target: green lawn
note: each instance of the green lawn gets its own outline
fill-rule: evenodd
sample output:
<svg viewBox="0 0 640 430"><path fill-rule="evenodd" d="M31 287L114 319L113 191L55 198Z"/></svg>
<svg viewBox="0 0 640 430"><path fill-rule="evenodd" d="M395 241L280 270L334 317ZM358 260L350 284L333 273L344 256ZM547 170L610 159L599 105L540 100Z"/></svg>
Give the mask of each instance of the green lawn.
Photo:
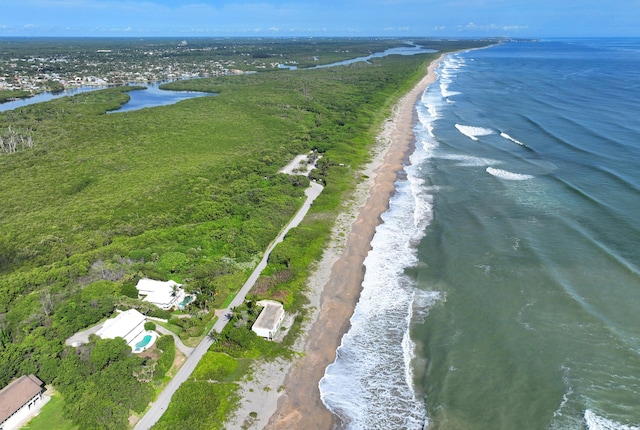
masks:
<svg viewBox="0 0 640 430"><path fill-rule="evenodd" d="M59 393L55 393L51 397L50 401L43 407L39 415L30 420L22 429L35 430L76 430L79 428L72 422L64 418L62 410L63 409L64 401Z"/></svg>

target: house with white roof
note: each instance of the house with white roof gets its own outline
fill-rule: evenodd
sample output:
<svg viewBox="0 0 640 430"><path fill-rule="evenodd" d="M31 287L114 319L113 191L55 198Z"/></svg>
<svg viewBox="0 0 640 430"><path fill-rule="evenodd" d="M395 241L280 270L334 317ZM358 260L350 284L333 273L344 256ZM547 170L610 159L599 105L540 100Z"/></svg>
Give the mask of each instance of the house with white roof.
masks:
<svg viewBox="0 0 640 430"><path fill-rule="evenodd" d="M144 278L139 280L136 286L140 298L157 306L162 309L167 310L180 306L185 297L185 294L181 284L179 284L172 280L166 281L166 282Z"/></svg>
<svg viewBox="0 0 640 430"><path fill-rule="evenodd" d="M257 335L267 339L272 340L279 329L284 319L285 315L284 309L282 304L278 302L269 300L257 301L257 305L264 307L252 327L252 329Z"/></svg>
<svg viewBox="0 0 640 430"><path fill-rule="evenodd" d="M103 325L101 329L96 332L96 335L103 339L113 339L117 337L124 338L129 346L134 347L135 340L141 337L145 333L144 325L146 317L136 310L134 308L120 313L114 318L108 319Z"/></svg>

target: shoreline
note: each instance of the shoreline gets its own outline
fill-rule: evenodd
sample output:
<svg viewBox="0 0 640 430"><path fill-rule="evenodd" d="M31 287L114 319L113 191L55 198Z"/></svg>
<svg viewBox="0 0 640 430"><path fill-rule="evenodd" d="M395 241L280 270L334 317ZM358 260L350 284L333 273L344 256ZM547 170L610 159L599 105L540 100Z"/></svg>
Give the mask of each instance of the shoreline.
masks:
<svg viewBox="0 0 640 430"><path fill-rule="evenodd" d="M414 146L415 107L421 95L436 78L435 69L448 52L433 60L428 66L426 75L407 93L398 100L389 119L384 122L372 152L372 160L360 173L366 180L358 184L348 205L338 217L332 232L331 241L309 280L310 313L294 350L303 351L300 357L292 362L281 360L260 365L253 380L242 383L240 396L243 400L235 418L229 421L230 428L263 428L271 430L297 428L326 430L340 427L340 420L327 409L321 401L318 384L327 366L335 360L336 351L350 326L350 321L359 298L365 271L364 262L371 247L371 241L395 191L395 184Z"/></svg>

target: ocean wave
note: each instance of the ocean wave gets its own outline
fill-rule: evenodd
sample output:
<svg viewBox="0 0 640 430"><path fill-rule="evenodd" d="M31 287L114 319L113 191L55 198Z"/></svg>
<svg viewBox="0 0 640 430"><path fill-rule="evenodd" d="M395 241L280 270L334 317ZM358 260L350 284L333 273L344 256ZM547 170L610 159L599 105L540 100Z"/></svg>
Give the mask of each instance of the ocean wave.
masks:
<svg viewBox="0 0 640 430"><path fill-rule="evenodd" d="M479 136L484 136L489 135L495 133L492 129L481 127L472 126L457 124L455 126L461 133L470 138L477 141Z"/></svg>
<svg viewBox="0 0 640 430"><path fill-rule="evenodd" d="M486 168L487 173L505 180L518 181L533 179L534 177L533 175L521 174L511 172L504 170L491 167Z"/></svg>
<svg viewBox="0 0 640 430"><path fill-rule="evenodd" d="M439 117L439 112L436 105L433 103L428 103L430 104L425 103L423 107L417 110L418 120L419 125L427 126L427 125L431 124L433 120Z"/></svg>
<svg viewBox="0 0 640 430"><path fill-rule="evenodd" d="M422 94L420 103L416 106L416 110L418 117L418 121L414 129L414 136L420 144L419 146L421 150L415 151L411 156L411 160L412 164L416 164L420 161L426 158L431 157L433 149L438 145L433 132L435 120L439 118L439 110L442 100L438 95L428 92Z"/></svg>
<svg viewBox="0 0 640 430"><path fill-rule="evenodd" d="M405 371L405 381L407 386L413 386L414 376L414 360L416 360L416 344L412 339L410 335L410 329L411 325L416 323L420 324L424 323L428 310L432 308L436 302L440 300L441 296L439 292L431 292L415 290L414 295L411 301L411 306L408 310L406 321L407 327L401 343L403 352ZM422 427L425 428L428 422L425 411L425 415L422 421ZM419 402L420 400L416 398L414 391L413 398L414 402ZM424 363L420 368L425 368Z"/></svg>
<svg viewBox="0 0 640 430"><path fill-rule="evenodd" d="M443 67L445 70L448 69L459 69L465 66L466 61L462 58L458 56L454 55L451 56L447 57L443 62Z"/></svg>
<svg viewBox="0 0 640 430"><path fill-rule="evenodd" d="M584 419L587 426L588 430L640 430L640 426L622 424L597 415L596 413L588 409L584 413Z"/></svg>
<svg viewBox="0 0 640 430"><path fill-rule="evenodd" d="M442 96L442 97L447 98L453 96L462 94L460 93L462 92L454 91L449 91L448 87L449 87L448 83L444 80L440 80L440 92Z"/></svg>
<svg viewBox="0 0 640 430"><path fill-rule="evenodd" d="M500 136L517 144L522 146L526 146L523 142L519 141L516 139L507 134L507 133L502 132L501 131Z"/></svg>
<svg viewBox="0 0 640 430"><path fill-rule="evenodd" d="M465 167L481 167L494 165L500 162L498 160L480 157L470 155L458 154L446 154L442 155L439 155L438 158L460 162L456 166Z"/></svg>
<svg viewBox="0 0 640 430"><path fill-rule="evenodd" d="M420 101L416 107L416 110L418 114L419 123L426 125L430 123L435 119L440 118L440 109L443 105L442 97L440 93L433 90L430 86L429 89L422 94Z"/></svg>

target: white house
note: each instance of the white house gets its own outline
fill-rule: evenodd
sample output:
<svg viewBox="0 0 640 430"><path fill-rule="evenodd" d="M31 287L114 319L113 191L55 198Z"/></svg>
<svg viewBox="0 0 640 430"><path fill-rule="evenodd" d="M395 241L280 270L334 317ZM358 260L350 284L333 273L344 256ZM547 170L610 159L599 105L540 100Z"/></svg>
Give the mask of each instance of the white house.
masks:
<svg viewBox="0 0 640 430"><path fill-rule="evenodd" d="M285 316L283 305L279 302L268 300L258 301L257 304L264 307L252 327L252 329L257 335L267 339L272 340L279 329Z"/></svg>
<svg viewBox="0 0 640 430"><path fill-rule="evenodd" d="M178 307L186 297L181 285L172 280L167 281L165 282L144 278L139 280L136 286L140 298L153 304L165 310L168 310L174 307ZM174 292L174 286L176 289Z"/></svg>
<svg viewBox="0 0 640 430"><path fill-rule="evenodd" d="M101 329L95 333L102 339L113 339L117 337L124 338L128 345L133 348L136 339L140 337L145 332L144 325L146 317L136 310L134 308L120 313L115 318L107 319Z"/></svg>
<svg viewBox="0 0 640 430"><path fill-rule="evenodd" d="M22 376L11 383L0 391L0 430L7 430L18 429L24 422L43 401L43 394L45 390L43 381L42 381L34 375Z"/></svg>

